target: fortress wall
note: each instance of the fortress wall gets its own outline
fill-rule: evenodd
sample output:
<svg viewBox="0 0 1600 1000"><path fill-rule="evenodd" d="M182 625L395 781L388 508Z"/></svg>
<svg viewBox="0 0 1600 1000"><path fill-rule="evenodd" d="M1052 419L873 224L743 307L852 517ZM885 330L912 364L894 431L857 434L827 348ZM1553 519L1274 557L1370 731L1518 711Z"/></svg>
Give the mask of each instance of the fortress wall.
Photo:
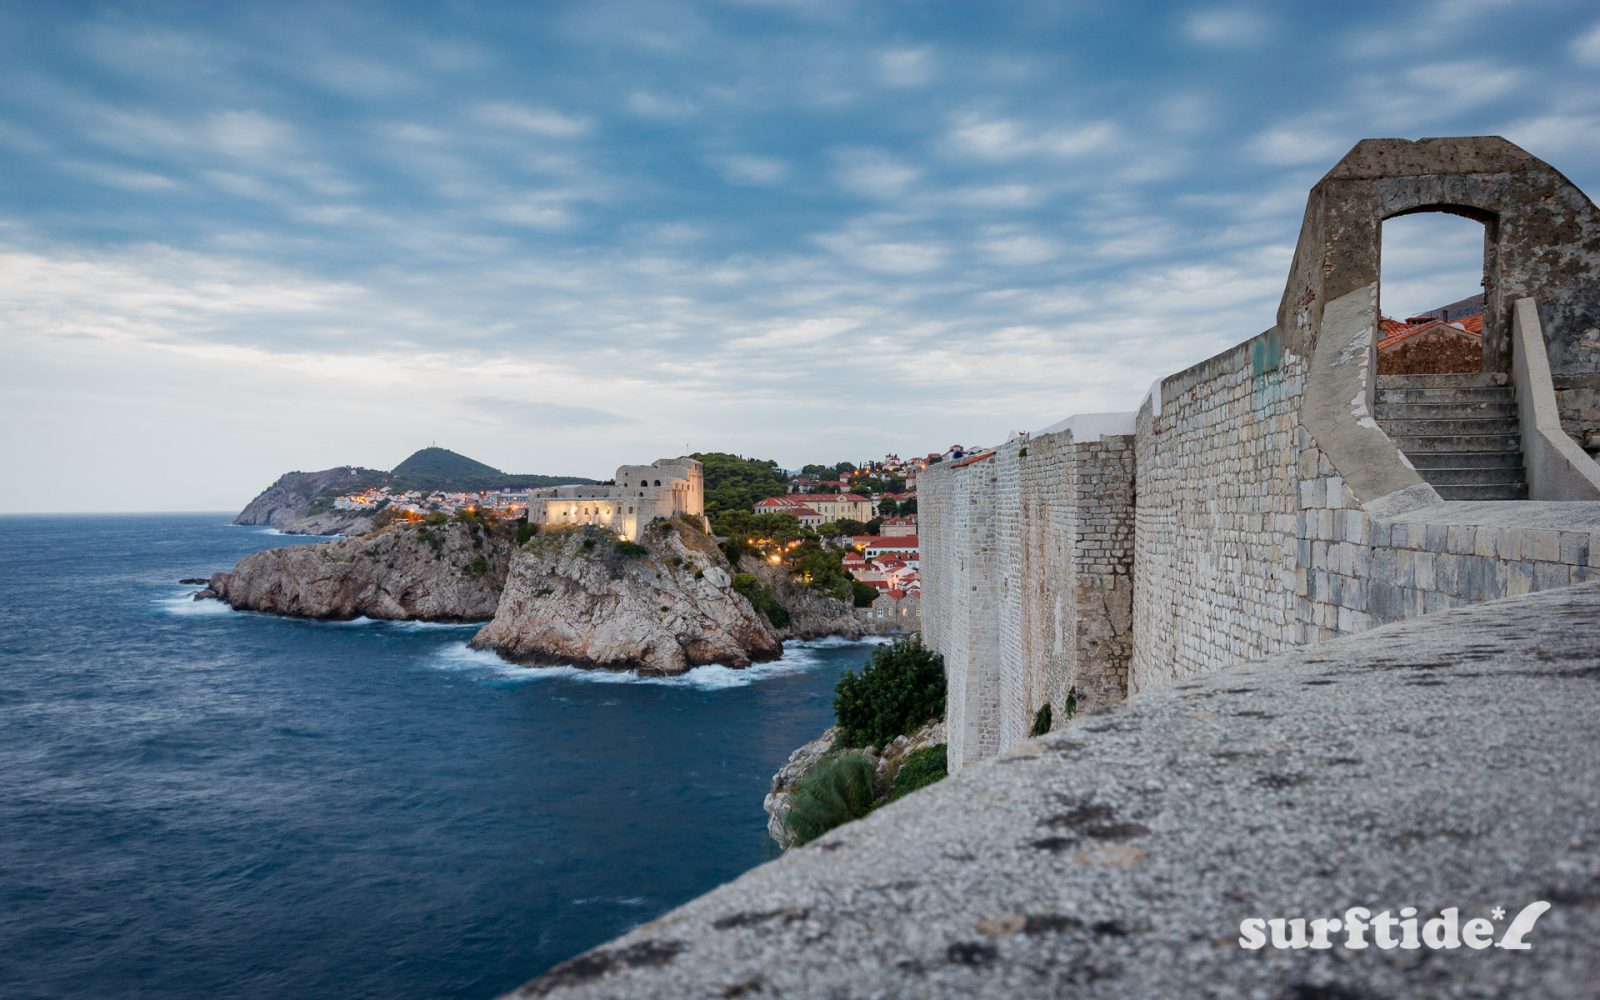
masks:
<svg viewBox="0 0 1600 1000"><path fill-rule="evenodd" d="M1125 697L1131 647L1134 447L1132 435L1098 435L1078 442L1070 430L1007 443L992 457L963 467L933 466L918 479L924 584L923 639L945 657L950 689L947 712L952 768L1026 741L1039 708L1049 701L1055 720L1064 720L1068 693L1075 690L1081 708L1107 707ZM965 560L958 547L970 546Z"/></svg>
<svg viewBox="0 0 1600 1000"><path fill-rule="evenodd" d="M1138 417L1133 651L1128 690L1144 690L1233 661L1258 658L1294 643L1299 635L1294 572L1294 543L1298 496L1298 409L1307 369L1303 359L1285 352L1275 331L1270 331L1164 380Z"/></svg>
<svg viewBox="0 0 1600 1000"><path fill-rule="evenodd" d="M995 499L997 487L994 460L987 459L957 468L948 463L928 468L919 478L919 530L931 532L931 537L920 537L923 584L923 636L929 646L942 654L946 665L948 750L951 769L959 768L963 761L987 758L998 752L999 610L997 579Z"/></svg>

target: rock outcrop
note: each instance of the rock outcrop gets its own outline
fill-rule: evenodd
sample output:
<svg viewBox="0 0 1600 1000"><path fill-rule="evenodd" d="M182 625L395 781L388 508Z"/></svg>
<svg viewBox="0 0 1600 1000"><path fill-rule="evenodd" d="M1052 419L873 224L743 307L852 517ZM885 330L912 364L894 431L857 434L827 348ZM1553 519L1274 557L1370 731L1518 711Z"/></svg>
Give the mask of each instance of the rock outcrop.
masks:
<svg viewBox="0 0 1600 1000"><path fill-rule="evenodd" d="M595 527L539 534L515 554L495 618L471 640L475 648L491 649L513 662L626 670L649 674L680 674L697 665L717 663L737 667L777 657L782 649L779 634L732 586L730 567L712 539L698 527L678 519L655 521L645 529L637 544L619 541L609 532Z"/></svg>
<svg viewBox="0 0 1600 1000"><path fill-rule="evenodd" d="M357 534L371 530L371 518L359 512L309 509L315 500L331 487L344 486L355 489L369 484L371 471L343 466L315 472L292 472L284 474L248 504L234 520L234 524L269 526L287 534Z"/></svg>
<svg viewBox="0 0 1600 1000"><path fill-rule="evenodd" d="M790 614L789 623L778 630L783 640L805 640L828 636L841 636L853 639L862 636L864 629L851 604L794 581L786 568L746 555L740 560L739 571L753 575Z"/></svg>
<svg viewBox="0 0 1600 1000"><path fill-rule="evenodd" d="M395 525L357 537L259 552L242 559L230 572L213 575L207 596L214 596L236 609L322 619L346 620L361 616L384 619L460 622L485 621L494 616L513 552L511 541L474 522L455 522L438 525Z"/></svg>
<svg viewBox="0 0 1600 1000"><path fill-rule="evenodd" d="M868 747L848 748L837 746L839 731L837 726L831 727L819 737L796 749L773 777L770 791L763 800L763 807L769 816L768 835L781 847L787 849L793 842L786 825L791 796L798 782L822 761L836 754L848 751L863 754L873 762L878 795L887 795L892 791L895 777L908 756L915 751L946 742L946 728L943 720L928 723L913 733L900 736L883 748Z"/></svg>

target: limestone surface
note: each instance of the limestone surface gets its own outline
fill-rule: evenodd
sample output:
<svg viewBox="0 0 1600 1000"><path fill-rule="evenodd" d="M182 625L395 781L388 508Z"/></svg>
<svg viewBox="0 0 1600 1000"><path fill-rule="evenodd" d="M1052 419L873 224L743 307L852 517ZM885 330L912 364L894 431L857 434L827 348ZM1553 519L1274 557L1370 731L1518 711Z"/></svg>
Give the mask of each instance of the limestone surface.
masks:
<svg viewBox="0 0 1600 1000"><path fill-rule="evenodd" d="M904 997L1591 997L1600 978L1600 742L1600 584L1584 584L1426 616L1187 680L1074 722L853 822L528 983L518 997ZM1498 939L1521 909L1540 900L1552 904L1525 938L1531 949L1244 949L1240 923L1257 918L1339 918L1352 906L1398 917L1409 906L1424 920L1454 906L1461 920L1486 919Z"/></svg>
<svg viewBox="0 0 1600 1000"><path fill-rule="evenodd" d="M317 544L266 550L245 557L230 571L212 576L209 593L237 609L320 619L346 620L361 616L382 619L457 622L487 621L494 615L510 561L511 543L476 524L450 523L442 525L396 525L364 535Z"/></svg>
<svg viewBox="0 0 1600 1000"><path fill-rule="evenodd" d="M650 674L680 674L697 665L717 663L740 668L781 654L781 641L769 621L733 588L726 561L712 539L698 527L676 518L651 522L636 543L620 541L609 531L598 527L542 532L514 555L495 617L471 640L474 647L494 650L517 662L637 671Z"/></svg>

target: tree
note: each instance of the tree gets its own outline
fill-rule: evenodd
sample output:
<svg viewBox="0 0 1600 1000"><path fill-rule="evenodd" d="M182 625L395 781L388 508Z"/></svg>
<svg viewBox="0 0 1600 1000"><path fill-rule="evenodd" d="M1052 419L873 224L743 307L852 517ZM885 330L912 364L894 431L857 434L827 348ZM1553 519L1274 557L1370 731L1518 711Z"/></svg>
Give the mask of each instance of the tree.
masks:
<svg viewBox="0 0 1600 1000"><path fill-rule="evenodd" d="M834 467L834 471L842 475L842 474L855 471L857 467L854 464L847 461L837 463Z"/></svg>
<svg viewBox="0 0 1600 1000"><path fill-rule="evenodd" d="M878 508L880 514L884 516L896 516L898 513L898 504L893 498L885 498L879 503Z"/></svg>

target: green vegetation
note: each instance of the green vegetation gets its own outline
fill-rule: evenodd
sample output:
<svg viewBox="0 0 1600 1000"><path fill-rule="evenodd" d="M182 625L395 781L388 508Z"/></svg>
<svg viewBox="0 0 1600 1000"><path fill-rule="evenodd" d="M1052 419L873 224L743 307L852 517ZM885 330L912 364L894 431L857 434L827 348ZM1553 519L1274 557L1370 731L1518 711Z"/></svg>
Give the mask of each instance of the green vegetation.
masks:
<svg viewBox="0 0 1600 1000"><path fill-rule="evenodd" d="M907 756L895 776L891 800L898 799L911 792L935 783L948 775L947 744L940 744L915 751Z"/></svg>
<svg viewBox="0 0 1600 1000"><path fill-rule="evenodd" d="M648 555L649 551L646 547L635 542L627 540L620 540L615 543L615 551L618 555L628 558L636 558Z"/></svg>
<svg viewBox="0 0 1600 1000"><path fill-rule="evenodd" d="M879 591L871 585L852 580L850 585L852 590L853 606L859 608L869 608L879 595Z"/></svg>
<svg viewBox="0 0 1600 1000"><path fill-rule="evenodd" d="M435 511L425 516L422 524L429 526L434 526L446 524L449 519L449 515L441 511Z"/></svg>
<svg viewBox="0 0 1600 1000"><path fill-rule="evenodd" d="M789 611L778 602L770 589L762 585L753 574L739 573L733 577L732 584L734 590L746 598L755 609L763 613L775 627L781 628L789 625L790 617Z"/></svg>
<svg viewBox="0 0 1600 1000"><path fill-rule="evenodd" d="M691 456L703 464L706 516L712 520L714 534L729 534L718 526L719 516L728 512L749 512L755 503L766 498L784 495L787 491L787 482L776 462L771 460L748 459L727 453L696 453Z"/></svg>
<svg viewBox="0 0 1600 1000"><path fill-rule="evenodd" d="M785 824L796 846L805 844L838 826L866 815L874 807L873 764L865 754L846 753L819 763L798 782L791 797Z"/></svg>
<svg viewBox="0 0 1600 1000"><path fill-rule="evenodd" d="M481 576L490 570L489 564L486 558L482 555L478 555L464 568L463 575L474 578Z"/></svg>
<svg viewBox="0 0 1600 1000"><path fill-rule="evenodd" d="M834 707L837 722L841 729L840 743L853 746L881 746L944 714L946 687L942 657L923 646L917 635L874 650L871 660L860 673L847 669L836 683Z"/></svg>
<svg viewBox="0 0 1600 1000"><path fill-rule="evenodd" d="M1050 732L1052 725L1052 707L1049 702L1045 702L1035 715L1030 732L1030 738L1036 738Z"/></svg>
<svg viewBox="0 0 1600 1000"><path fill-rule="evenodd" d="M520 546L526 543L538 533L539 527L537 524L530 523L524 520L518 523L514 534L515 544Z"/></svg>
<svg viewBox="0 0 1600 1000"><path fill-rule="evenodd" d="M1069 690L1065 706L1067 719L1070 722L1075 715L1077 708L1078 698L1075 686Z"/></svg>

